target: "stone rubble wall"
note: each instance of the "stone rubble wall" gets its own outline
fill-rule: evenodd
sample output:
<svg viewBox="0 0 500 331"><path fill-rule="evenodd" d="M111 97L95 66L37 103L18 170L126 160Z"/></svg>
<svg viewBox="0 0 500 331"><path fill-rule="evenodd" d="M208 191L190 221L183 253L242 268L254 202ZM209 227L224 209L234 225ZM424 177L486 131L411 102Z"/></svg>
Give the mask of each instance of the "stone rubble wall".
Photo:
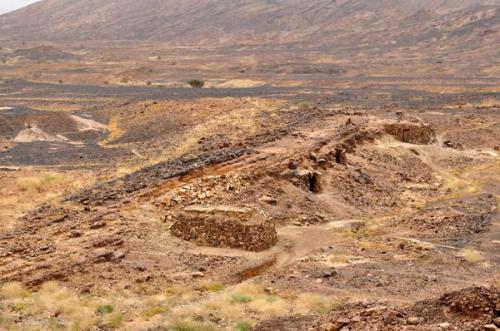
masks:
<svg viewBox="0 0 500 331"><path fill-rule="evenodd" d="M430 144L436 142L436 136L435 132L429 125L417 123L394 123L390 124L386 124L384 128L386 133L392 136L396 139L402 142L414 144Z"/></svg>
<svg viewBox="0 0 500 331"><path fill-rule="evenodd" d="M223 247L241 249L249 251L264 251L274 246L277 242L278 238L275 226L271 221L245 222L236 218L230 217L205 217L193 215L179 217L174 223L170 229L172 235L188 241L192 241L198 244L211 247Z"/></svg>

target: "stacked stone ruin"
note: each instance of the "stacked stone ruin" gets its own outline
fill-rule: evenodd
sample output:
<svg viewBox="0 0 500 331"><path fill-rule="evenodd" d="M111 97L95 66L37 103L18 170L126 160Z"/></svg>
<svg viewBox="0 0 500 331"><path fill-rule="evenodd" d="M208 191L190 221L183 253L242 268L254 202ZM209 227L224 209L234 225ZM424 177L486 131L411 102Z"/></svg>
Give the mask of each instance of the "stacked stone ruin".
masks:
<svg viewBox="0 0 500 331"><path fill-rule="evenodd" d="M220 206L205 207L201 206L186 207L184 211L175 215L175 220L170 229L172 235L188 241L191 241L203 246L241 249L249 251L264 251L274 246L278 240L275 226L273 222L259 214L254 210L247 208Z"/></svg>
<svg viewBox="0 0 500 331"><path fill-rule="evenodd" d="M405 143L418 144L430 144L436 142L436 137L435 132L429 125L421 123L400 122L396 123L386 124L384 128L386 133L392 136L396 139L400 141Z"/></svg>

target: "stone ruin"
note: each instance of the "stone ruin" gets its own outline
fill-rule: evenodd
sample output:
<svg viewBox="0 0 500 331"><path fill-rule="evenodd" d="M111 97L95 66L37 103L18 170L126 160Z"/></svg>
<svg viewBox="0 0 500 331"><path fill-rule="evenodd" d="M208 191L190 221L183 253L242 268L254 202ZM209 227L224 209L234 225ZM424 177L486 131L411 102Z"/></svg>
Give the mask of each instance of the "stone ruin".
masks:
<svg viewBox="0 0 500 331"><path fill-rule="evenodd" d="M272 247L276 244L278 239L276 229L273 222L260 215L254 209L226 206L191 206L184 209L184 211L176 215L174 223L170 228L171 234L184 240L191 241L203 246L240 249L257 252L266 250Z"/></svg>
<svg viewBox="0 0 500 331"><path fill-rule="evenodd" d="M295 185L301 187L305 190L314 193L320 193L322 189L321 184L321 175L318 171L305 170L301 170L296 169L292 170L289 170L281 174L282 178L288 179Z"/></svg>
<svg viewBox="0 0 500 331"><path fill-rule="evenodd" d="M384 131L398 140L405 143L418 144L430 144L436 142L436 136L435 132L430 125L421 123L401 122L396 123L386 124L384 127Z"/></svg>

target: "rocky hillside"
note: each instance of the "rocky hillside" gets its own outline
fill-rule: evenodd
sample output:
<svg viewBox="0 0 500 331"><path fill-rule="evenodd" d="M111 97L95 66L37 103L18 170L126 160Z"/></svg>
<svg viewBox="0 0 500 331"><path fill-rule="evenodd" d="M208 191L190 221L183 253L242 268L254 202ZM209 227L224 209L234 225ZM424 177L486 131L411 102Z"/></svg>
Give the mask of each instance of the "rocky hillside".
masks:
<svg viewBox="0 0 500 331"><path fill-rule="evenodd" d="M160 40L180 44L262 44L279 42L289 44L298 43L302 46L352 46L352 41L357 39L357 45L407 45L421 42L446 41L455 44L486 39L477 37L499 38L500 20L500 0L330 0L303 1L299 0L187 0L180 2L172 0L111 0L104 2L97 0L45 0L27 7L0 17L0 39L49 40Z"/></svg>

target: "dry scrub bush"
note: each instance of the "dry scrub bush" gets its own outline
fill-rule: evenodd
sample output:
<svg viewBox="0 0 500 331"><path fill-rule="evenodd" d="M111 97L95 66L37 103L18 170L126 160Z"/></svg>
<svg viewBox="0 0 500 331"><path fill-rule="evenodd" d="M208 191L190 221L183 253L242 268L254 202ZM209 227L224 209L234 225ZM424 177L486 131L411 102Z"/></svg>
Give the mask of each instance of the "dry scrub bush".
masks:
<svg viewBox="0 0 500 331"><path fill-rule="evenodd" d="M91 302L84 302L75 294L68 289L59 285L54 282L49 282L44 284L38 294L36 302L38 307L39 307L52 316L61 316L61 320L63 320L69 329L76 330L83 330L88 329L95 325L97 318L95 312L96 309Z"/></svg>
<svg viewBox="0 0 500 331"><path fill-rule="evenodd" d="M8 299L16 299L25 298L31 295L31 294L21 283L17 282L12 282L14 283L7 283L2 286L1 290L1 294L3 298Z"/></svg>
<svg viewBox="0 0 500 331"><path fill-rule="evenodd" d="M187 320L183 320L181 321L177 321L170 324L169 325L168 330L175 331L214 331L219 329L214 325L210 323L206 323L195 321Z"/></svg>
<svg viewBox="0 0 500 331"><path fill-rule="evenodd" d="M237 323L235 327L235 330L240 331L249 331L252 329L253 325L250 321L241 321Z"/></svg>
<svg viewBox="0 0 500 331"><path fill-rule="evenodd" d="M263 316L267 319L268 318L272 318L287 315L290 311L290 305L286 301L281 298L277 296L268 296L263 298L258 298L249 303L248 307L251 311Z"/></svg>
<svg viewBox="0 0 500 331"><path fill-rule="evenodd" d="M203 88L205 86L205 82L201 80L191 80L189 81L188 82L188 83L191 87L196 88Z"/></svg>
<svg viewBox="0 0 500 331"><path fill-rule="evenodd" d="M112 305L102 298L84 297L77 294L65 287L61 286L55 282L48 282L36 293L31 293L19 283L9 283L2 286L1 294L3 299L1 310L7 312L0 324L0 328L26 330L84 330L88 330L97 328L114 329L119 328L123 322L123 314L115 310ZM51 316L48 320L45 316ZM23 316L26 318L17 318Z"/></svg>
<svg viewBox="0 0 500 331"><path fill-rule="evenodd" d="M299 295L295 302L296 304L296 312L300 314L311 314L309 313L323 314L331 310L337 309L340 307L341 303L337 301L330 297L323 296L318 294L307 293L299 294Z"/></svg>
<svg viewBox="0 0 500 331"><path fill-rule="evenodd" d="M19 190L26 192L37 193L41 193L48 190L52 186L57 184L64 180L64 176L54 173L45 173L38 176L21 177L16 179L16 184Z"/></svg>
<svg viewBox="0 0 500 331"><path fill-rule="evenodd" d="M485 258L484 257L481 253L481 252L475 250L471 248L464 248L459 252L459 256L469 263L473 264L481 262L483 262Z"/></svg>
<svg viewBox="0 0 500 331"><path fill-rule="evenodd" d="M297 109L300 111L307 111L312 109L313 107L313 105L309 102L305 102L307 101L303 102L302 102L297 105Z"/></svg>
<svg viewBox="0 0 500 331"><path fill-rule="evenodd" d="M222 320L229 330L248 330L258 322L266 319L295 314L323 313L338 306L337 302L331 298L316 294L302 294L283 297L266 293L261 285L250 283L244 283L225 290L221 284L206 281L191 287L183 286L173 286L166 289L161 293L153 295L141 295L128 292L120 293L110 293L104 292L93 295L80 295L69 289L54 282L45 283L38 292L32 293L19 283L4 284L1 289L0 308L7 313L0 318L0 329L13 330L65 330L120 329L157 326L164 327L168 330L206 331L221 329L210 322L210 318L216 317Z"/></svg>

